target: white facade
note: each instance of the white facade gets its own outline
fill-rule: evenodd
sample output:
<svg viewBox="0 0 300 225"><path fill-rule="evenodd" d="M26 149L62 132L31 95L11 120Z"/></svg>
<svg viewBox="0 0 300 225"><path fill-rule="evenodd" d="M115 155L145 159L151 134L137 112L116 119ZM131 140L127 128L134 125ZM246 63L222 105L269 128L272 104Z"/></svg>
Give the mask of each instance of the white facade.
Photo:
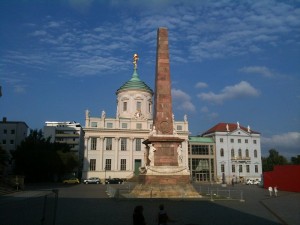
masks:
<svg viewBox="0 0 300 225"><path fill-rule="evenodd" d="M215 141L216 149L216 158L217 176L217 180L221 182L225 178L225 183L231 183L232 179L237 182L244 182L248 179L260 179L262 174L261 151L260 134L257 132L251 131L249 127L247 128L239 126L239 124L230 124L220 123L213 128L203 134L203 136L209 137L213 137Z"/></svg>

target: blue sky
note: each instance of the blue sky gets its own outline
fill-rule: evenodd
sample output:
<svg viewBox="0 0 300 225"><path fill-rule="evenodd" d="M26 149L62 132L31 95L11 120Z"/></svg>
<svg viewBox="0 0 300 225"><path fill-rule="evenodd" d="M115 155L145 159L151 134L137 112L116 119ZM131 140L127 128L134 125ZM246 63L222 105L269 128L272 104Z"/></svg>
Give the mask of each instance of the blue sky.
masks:
<svg viewBox="0 0 300 225"><path fill-rule="evenodd" d="M122 84L130 79L133 71L132 58L134 53L139 53L138 72L141 79L154 89L156 42L157 27L167 27L169 31L169 40L173 104L173 109L176 120L182 120L185 113L188 117L191 135L200 134L220 122L239 123L261 133L262 137L262 155L268 155L269 148L274 148L287 157L300 155L300 6L300 1L275 1L271 0L249 1L223 1L139 0L48 0L1 0L0 5L0 84L2 88L2 96L0 100L0 118L5 116L11 121L24 121L33 129L42 129L45 121L76 121L84 125L85 110L89 108L92 116L100 116L102 110L106 111L107 116L114 117L116 113L116 91Z"/></svg>

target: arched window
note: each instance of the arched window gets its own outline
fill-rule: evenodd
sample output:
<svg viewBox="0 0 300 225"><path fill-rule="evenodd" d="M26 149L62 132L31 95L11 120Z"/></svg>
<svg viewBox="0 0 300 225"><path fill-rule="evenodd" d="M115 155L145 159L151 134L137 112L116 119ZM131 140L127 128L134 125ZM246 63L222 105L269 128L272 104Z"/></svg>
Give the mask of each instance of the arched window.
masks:
<svg viewBox="0 0 300 225"><path fill-rule="evenodd" d="M235 154L234 149L231 149L231 157L234 158L235 156Z"/></svg>
<svg viewBox="0 0 300 225"><path fill-rule="evenodd" d="M223 157L224 155L224 149L222 147L220 150L220 156Z"/></svg>
<svg viewBox="0 0 300 225"><path fill-rule="evenodd" d="M255 148L254 153L254 157L257 158L257 150Z"/></svg>
<svg viewBox="0 0 300 225"><path fill-rule="evenodd" d="M246 155L246 157L249 157L249 150L247 148L245 153Z"/></svg>
<svg viewBox="0 0 300 225"><path fill-rule="evenodd" d="M242 157L242 150L240 148L238 151L238 156L241 157Z"/></svg>

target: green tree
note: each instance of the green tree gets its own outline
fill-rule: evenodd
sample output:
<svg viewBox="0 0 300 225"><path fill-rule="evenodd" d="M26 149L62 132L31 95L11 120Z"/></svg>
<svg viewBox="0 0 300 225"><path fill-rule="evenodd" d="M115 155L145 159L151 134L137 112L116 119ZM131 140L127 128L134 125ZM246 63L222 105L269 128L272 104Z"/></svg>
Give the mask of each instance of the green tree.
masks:
<svg viewBox="0 0 300 225"><path fill-rule="evenodd" d="M295 165L299 165L300 163L300 155L295 156L297 157L291 157L291 164Z"/></svg>
<svg viewBox="0 0 300 225"><path fill-rule="evenodd" d="M0 144L0 175L3 174L4 171L8 161L9 160L9 156L5 149L4 150Z"/></svg>
<svg viewBox="0 0 300 225"><path fill-rule="evenodd" d="M54 177L61 177L66 173L71 171L78 166L78 161L74 153L70 152L70 148L67 144L55 143L50 143L50 138L46 139L44 138L41 130L32 130L29 135L17 148L12 154L15 165L15 173L25 176L26 180L33 181L48 181L54 179ZM72 164L65 158L72 159Z"/></svg>
<svg viewBox="0 0 300 225"><path fill-rule="evenodd" d="M262 157L262 163L263 171L272 171L275 165L284 165L288 164L288 160L283 156L280 155L277 150L273 149L269 150L269 156L267 157Z"/></svg>

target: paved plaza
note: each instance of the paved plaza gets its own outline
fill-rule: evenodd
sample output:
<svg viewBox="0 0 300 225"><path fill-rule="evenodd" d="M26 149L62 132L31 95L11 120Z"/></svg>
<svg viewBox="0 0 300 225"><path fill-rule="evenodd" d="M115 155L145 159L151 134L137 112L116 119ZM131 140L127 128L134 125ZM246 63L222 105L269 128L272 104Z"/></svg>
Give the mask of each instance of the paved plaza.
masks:
<svg viewBox="0 0 300 225"><path fill-rule="evenodd" d="M132 214L133 210L136 205L143 205L147 225L157 225L156 217L159 204L163 203L169 215L175 222L169 223L175 225L210 225L227 224L238 225L243 224L248 225L277 225L281 224L288 225L298 225L300 220L300 193L284 192L279 191L279 197L270 197L267 190L256 186L239 185L227 187L225 189L242 191L244 202L237 199L223 199L212 201L209 198L205 200L187 199L137 199L109 198L106 193L105 185L95 186L90 185L86 186L80 185L68 188L59 188L59 195L55 223L57 225L132 225ZM8 202L15 201L24 197L28 198L39 194L41 190L24 191L0 197L0 207L9 206ZM2 224L0 219L0 225L4 225L8 224L15 225L28 224L28 220L20 219L18 222ZM16 216L19 212L12 212L7 209L6 214L3 218L9 213ZM53 224L52 221L46 220L44 224ZM29 203L24 207L30 208L30 200L25 200ZM33 222L32 224L42 224L39 222ZM18 217L26 217L26 214ZM201 186L202 190L207 187ZM35 215L39 217L39 212ZM215 184L214 188L219 187ZM86 189L83 193L82 188Z"/></svg>

